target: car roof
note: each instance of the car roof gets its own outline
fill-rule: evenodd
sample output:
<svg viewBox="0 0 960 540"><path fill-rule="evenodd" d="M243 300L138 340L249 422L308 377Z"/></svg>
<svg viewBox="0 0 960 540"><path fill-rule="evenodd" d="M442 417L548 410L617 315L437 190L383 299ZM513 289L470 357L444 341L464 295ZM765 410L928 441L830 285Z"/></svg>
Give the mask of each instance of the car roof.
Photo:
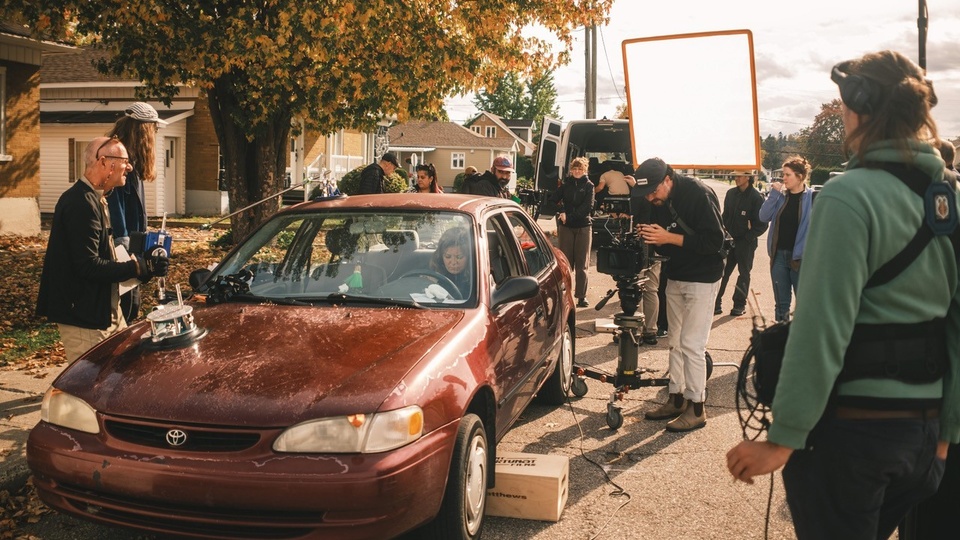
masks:
<svg viewBox="0 0 960 540"><path fill-rule="evenodd" d="M496 197L456 194L388 193L386 194L340 196L302 203L284 209L281 213L323 210L361 210L380 209L396 211L455 211L478 215L499 207L520 208L519 204L509 199Z"/></svg>

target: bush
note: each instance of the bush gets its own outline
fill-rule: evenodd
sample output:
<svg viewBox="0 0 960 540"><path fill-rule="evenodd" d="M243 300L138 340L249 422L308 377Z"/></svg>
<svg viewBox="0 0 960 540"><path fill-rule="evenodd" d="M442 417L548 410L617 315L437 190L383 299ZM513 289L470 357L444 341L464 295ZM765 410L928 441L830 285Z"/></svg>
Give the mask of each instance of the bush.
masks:
<svg viewBox="0 0 960 540"><path fill-rule="evenodd" d="M356 195L359 190L360 176L366 164L346 173L338 182L338 189L343 193L347 195ZM390 193L398 193L406 191L409 187L409 183L405 176L406 170L398 169L393 173L385 178L385 192Z"/></svg>
<svg viewBox="0 0 960 540"><path fill-rule="evenodd" d="M829 178L831 169L827 168L819 167L815 167L811 172L810 177L810 181L811 185L823 185Z"/></svg>
<svg viewBox="0 0 960 540"><path fill-rule="evenodd" d="M453 192L458 193L460 192L464 180L466 176L465 173L458 173L455 178L453 184Z"/></svg>
<svg viewBox="0 0 960 540"><path fill-rule="evenodd" d="M533 189L534 187L532 178L524 177L518 177L516 185L517 185L517 189Z"/></svg>

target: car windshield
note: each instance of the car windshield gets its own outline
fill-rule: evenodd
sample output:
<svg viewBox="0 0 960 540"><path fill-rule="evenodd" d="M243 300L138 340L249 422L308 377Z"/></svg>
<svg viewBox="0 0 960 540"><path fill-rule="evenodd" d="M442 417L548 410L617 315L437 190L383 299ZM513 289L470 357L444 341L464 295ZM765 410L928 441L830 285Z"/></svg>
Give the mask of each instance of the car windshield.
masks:
<svg viewBox="0 0 960 540"><path fill-rule="evenodd" d="M214 288L227 284L240 294L226 295L238 301L273 301L280 303L407 305L430 308L475 305L477 295L477 266L475 228L470 215L453 212L427 211L386 213L382 211L364 209L355 211L321 211L281 214L272 219L244 242L216 269L207 282Z"/></svg>

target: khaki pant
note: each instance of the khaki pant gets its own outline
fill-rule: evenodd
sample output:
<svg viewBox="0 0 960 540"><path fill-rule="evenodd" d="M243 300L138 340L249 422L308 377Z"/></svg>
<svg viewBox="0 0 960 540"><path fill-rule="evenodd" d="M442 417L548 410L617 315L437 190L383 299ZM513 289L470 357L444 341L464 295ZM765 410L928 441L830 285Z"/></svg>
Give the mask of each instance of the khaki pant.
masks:
<svg viewBox="0 0 960 540"><path fill-rule="evenodd" d="M126 323L121 316L119 320L115 321L111 326L104 330L83 328L75 326L63 324L58 324L61 340L65 349L66 359L71 363L75 361L79 356L100 342L117 332L127 327Z"/></svg>

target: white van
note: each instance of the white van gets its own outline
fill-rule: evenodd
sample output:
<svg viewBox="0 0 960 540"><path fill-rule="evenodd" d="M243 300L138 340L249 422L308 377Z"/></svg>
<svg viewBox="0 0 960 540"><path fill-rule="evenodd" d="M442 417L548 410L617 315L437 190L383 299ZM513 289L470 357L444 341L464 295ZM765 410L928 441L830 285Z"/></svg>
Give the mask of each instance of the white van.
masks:
<svg viewBox="0 0 960 540"><path fill-rule="evenodd" d="M568 122L564 129L559 121L545 116L542 124L536 171L534 180L536 189L553 192L557 187L560 180L568 175L570 161L578 157L587 157L589 161L588 175L595 185L599 180L600 175L612 165L627 166L632 168L633 160L631 144L629 120L623 119L607 119L573 120ZM609 242L611 236L605 225L606 217L600 213L595 215L593 231L594 245L599 246Z"/></svg>
<svg viewBox="0 0 960 540"><path fill-rule="evenodd" d="M607 161L617 161L632 164L632 157L629 121L625 119L611 119L570 120L564 129L559 121L545 116L542 124L535 180L536 189L556 189L559 180L568 174L569 164L572 159L583 156L590 160L589 176L595 183L599 178L601 165Z"/></svg>

